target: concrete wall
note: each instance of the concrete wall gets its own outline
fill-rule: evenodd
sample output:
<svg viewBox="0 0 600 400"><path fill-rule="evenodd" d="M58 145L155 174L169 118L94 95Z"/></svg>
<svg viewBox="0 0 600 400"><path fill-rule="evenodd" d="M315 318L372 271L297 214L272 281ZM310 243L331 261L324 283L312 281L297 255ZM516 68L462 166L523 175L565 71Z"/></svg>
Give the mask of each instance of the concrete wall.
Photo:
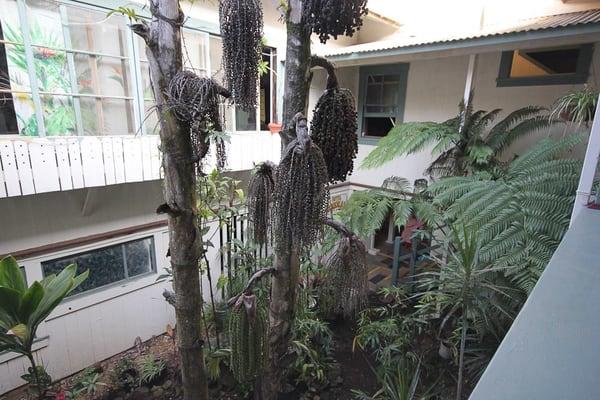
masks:
<svg viewBox="0 0 600 400"><path fill-rule="evenodd" d="M443 121L456 115L458 111L458 104L464 93L468 62L468 55L408 61L409 65L404 121ZM512 87L496 87L496 79L498 75L501 51L478 54L473 82L475 107L479 109L491 110L500 107L503 111L495 121L498 121L512 111L525 106L534 105L550 107L556 98L573 90L581 87L581 85L559 85ZM423 172L433 159L429 149L404 157L400 157L377 169L365 170L360 168L361 161L373 150L374 145L360 144L354 172L347 180L370 185L380 185L386 177L393 175L405 177L411 181L424 177ZM541 132L519 140L502 157L509 160L516 154L521 154L535 142L549 134L559 136L573 131L561 126L555 128L550 132ZM359 66L338 68L338 75L341 87L350 88L356 97L358 93ZM310 105L311 111L325 86L325 75L322 70L314 76L310 94ZM596 43L595 50L588 83L596 87L600 78L600 44ZM576 149L576 155L583 157L586 142Z"/></svg>

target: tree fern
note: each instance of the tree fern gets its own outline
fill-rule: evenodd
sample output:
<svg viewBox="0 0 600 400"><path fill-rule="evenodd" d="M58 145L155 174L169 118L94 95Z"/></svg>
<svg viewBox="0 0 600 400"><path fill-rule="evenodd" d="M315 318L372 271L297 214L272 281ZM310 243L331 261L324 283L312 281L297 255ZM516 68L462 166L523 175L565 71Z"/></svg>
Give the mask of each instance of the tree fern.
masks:
<svg viewBox="0 0 600 400"><path fill-rule="evenodd" d="M432 154L435 158L425 172L433 177L441 177L466 174L482 170L492 170L501 164L499 158L506 149L519 138L549 127L554 122L545 115L545 109L533 106L527 107L514 111L496 124L491 126L501 111L497 109L490 111L481 110L473 111L472 92L467 104L459 103L459 115L442 123L430 122L409 122L396 125L387 135L379 141L378 146L363 160L362 167L367 168L378 167L398 157L420 152L428 146L433 145Z"/></svg>
<svg viewBox="0 0 600 400"><path fill-rule="evenodd" d="M529 293L567 230L582 162L576 160L556 158L579 142L579 137L568 137L560 140L542 140L521 156L516 159L496 178L486 174L477 174L465 177L441 179L429 188L434 197L433 203L445 210L444 216L447 221L471 227L479 232L481 258L496 267L506 268L505 274L522 290Z"/></svg>

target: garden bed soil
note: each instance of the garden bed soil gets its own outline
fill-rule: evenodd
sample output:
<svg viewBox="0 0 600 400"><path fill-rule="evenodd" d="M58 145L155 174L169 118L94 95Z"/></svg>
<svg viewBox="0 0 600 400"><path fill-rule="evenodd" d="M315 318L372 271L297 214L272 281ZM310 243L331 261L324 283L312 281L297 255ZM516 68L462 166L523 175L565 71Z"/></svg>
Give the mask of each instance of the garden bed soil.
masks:
<svg viewBox="0 0 600 400"><path fill-rule="evenodd" d="M181 389L174 341L167 335L161 335L143 343L139 342L130 349L92 366L100 375L99 381L107 385L99 385L96 395L92 396L81 395L77 398L83 400L146 400L150 399L175 400L181 398ZM335 339L334 365L329 374L329 383L319 390L313 389L309 391L290 382L286 385L287 393L280 395L280 400L346 400L352 398L351 389L358 389L371 394L377 390L377 382L372 369L373 361L359 349L353 350L355 327L354 323L341 320L332 321L331 326ZM160 381L149 387L141 387L130 393L123 393L112 389L111 374L118 360L128 356L137 363L148 354L167 361L167 371ZM245 400L242 396L234 392L229 392L223 387L230 386L225 382L219 385L210 385L210 400ZM71 388L83 376L83 371L57 382L55 392ZM28 399L25 387L21 387L0 397L0 400L23 400Z"/></svg>

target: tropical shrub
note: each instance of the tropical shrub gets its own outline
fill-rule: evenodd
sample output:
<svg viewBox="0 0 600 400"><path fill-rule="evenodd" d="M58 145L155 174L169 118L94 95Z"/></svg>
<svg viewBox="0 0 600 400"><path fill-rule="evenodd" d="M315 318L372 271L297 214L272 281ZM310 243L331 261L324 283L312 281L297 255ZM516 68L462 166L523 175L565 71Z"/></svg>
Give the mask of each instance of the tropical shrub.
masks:
<svg viewBox="0 0 600 400"><path fill-rule="evenodd" d="M28 288L24 277L14 257L7 256L0 261L0 351L7 351L19 353L27 357L31 365L24 379L34 386L38 398L43 399L47 385L43 383L50 380L42 366L37 366L33 354L32 347L38 327L63 299L83 282L88 277L88 271L76 276L76 265L72 264L63 269L58 275L49 275L41 281L36 281Z"/></svg>
<svg viewBox="0 0 600 400"><path fill-rule="evenodd" d="M461 101L458 115L444 122L410 122L398 124L383 138L379 142L377 146L363 161L362 167L369 168L379 167L397 157L411 154L421 151L429 145L433 145L432 154L437 156L425 172L432 177L461 176L484 170L492 171L501 164L499 157L519 138L548 127L553 123L544 112L544 108L533 106L525 107L514 111L493 126L489 127L501 111L499 108L489 111L480 110L474 111L472 92L467 104Z"/></svg>
<svg viewBox="0 0 600 400"><path fill-rule="evenodd" d="M494 267L503 269L505 274L520 288L526 292L530 292L562 238L568 226L582 163L578 160L559 157L581 140L579 136L571 136L557 141L549 139L541 141L524 154L513 161L497 178L487 173L481 173L465 177L454 177L443 179L431 185L429 190L434 195L433 206L442 210L446 221L470 227L478 232L481 247L479 257Z"/></svg>

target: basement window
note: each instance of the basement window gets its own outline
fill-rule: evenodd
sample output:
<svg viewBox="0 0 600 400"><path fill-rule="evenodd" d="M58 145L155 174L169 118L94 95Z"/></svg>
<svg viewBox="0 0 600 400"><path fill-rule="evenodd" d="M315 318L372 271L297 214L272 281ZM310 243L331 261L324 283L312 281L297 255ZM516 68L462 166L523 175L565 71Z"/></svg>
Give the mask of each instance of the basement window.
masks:
<svg viewBox="0 0 600 400"><path fill-rule="evenodd" d="M521 49L503 52L501 60L497 86L524 86L570 84L581 84L587 82L593 49L592 43L582 45L536 49Z"/></svg>
<svg viewBox="0 0 600 400"><path fill-rule="evenodd" d="M152 273L156 270L154 246L154 241L153 237L149 237L96 249L60 258L46 261L41 263L44 276L60 273L66 267L71 264L76 264L79 274L89 269L89 277L69 295L70 296L102 288L112 284L119 283Z"/></svg>

